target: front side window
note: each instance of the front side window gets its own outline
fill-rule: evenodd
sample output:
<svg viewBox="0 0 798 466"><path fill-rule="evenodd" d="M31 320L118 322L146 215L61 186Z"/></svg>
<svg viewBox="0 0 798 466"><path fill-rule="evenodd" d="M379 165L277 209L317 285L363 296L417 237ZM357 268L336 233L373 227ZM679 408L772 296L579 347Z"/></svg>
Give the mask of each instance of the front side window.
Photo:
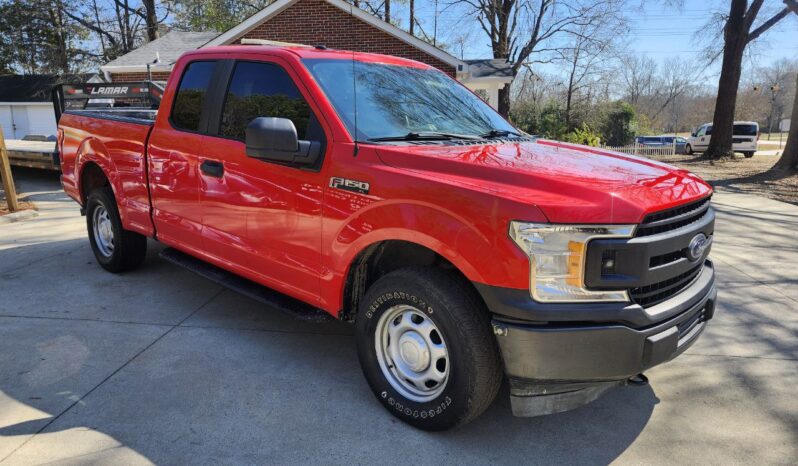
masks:
<svg viewBox="0 0 798 466"><path fill-rule="evenodd" d="M299 139L305 140L311 113L309 106L288 74L280 66L267 63L239 62L236 66L225 98L220 129L220 136L244 141L246 126L256 117L276 117L290 119L295 125Z"/></svg>
<svg viewBox="0 0 798 466"><path fill-rule="evenodd" d="M205 100L216 62L212 61L199 61L190 63L183 73L176 95L171 114L172 123L177 128L192 131L199 131L200 120Z"/></svg>
<svg viewBox="0 0 798 466"><path fill-rule="evenodd" d="M712 134L712 129L713 129L712 125L709 125L706 127L705 134L708 136Z"/></svg>
<svg viewBox="0 0 798 466"><path fill-rule="evenodd" d="M434 69L334 59L307 59L303 61L334 107L354 139L359 140L399 137L412 133L434 132L473 136L479 136L495 131L518 132L492 108L477 96L445 74Z"/></svg>

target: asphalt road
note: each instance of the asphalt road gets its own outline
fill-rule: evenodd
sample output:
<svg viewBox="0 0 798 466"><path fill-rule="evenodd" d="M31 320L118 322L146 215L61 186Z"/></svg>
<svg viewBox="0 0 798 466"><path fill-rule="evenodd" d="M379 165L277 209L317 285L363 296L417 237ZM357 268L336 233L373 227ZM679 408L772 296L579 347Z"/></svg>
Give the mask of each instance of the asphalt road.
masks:
<svg viewBox="0 0 798 466"><path fill-rule="evenodd" d="M41 208L38 218L0 225L0 463L216 464L221 463L302 464L415 464L622 463L795 464L798 451L798 207L752 196L718 193L713 201L719 216L713 253L719 277L719 309L699 342L678 359L648 372L650 386L617 388L590 405L571 412L526 420L511 416L506 386L493 406L478 420L458 430L431 435L399 423L374 400L358 367L351 327L341 323L310 324L298 322L159 259L157 243L151 243L150 256L142 269L120 276L104 272L94 261L77 206L60 191L56 175L30 170L15 170L18 185Z"/></svg>

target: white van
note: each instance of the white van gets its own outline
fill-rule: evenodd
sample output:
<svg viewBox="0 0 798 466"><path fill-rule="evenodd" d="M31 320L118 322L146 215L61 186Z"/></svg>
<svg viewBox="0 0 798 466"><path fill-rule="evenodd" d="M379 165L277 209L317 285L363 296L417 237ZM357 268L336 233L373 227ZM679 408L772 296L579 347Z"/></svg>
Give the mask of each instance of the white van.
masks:
<svg viewBox="0 0 798 466"><path fill-rule="evenodd" d="M759 126L757 122L745 121L735 121L733 128L733 151L743 153L746 158L752 158L757 149L757 144L759 137ZM695 152L704 152L708 147L712 132L713 123L706 123L695 130L689 139L685 149L686 154L691 154Z"/></svg>

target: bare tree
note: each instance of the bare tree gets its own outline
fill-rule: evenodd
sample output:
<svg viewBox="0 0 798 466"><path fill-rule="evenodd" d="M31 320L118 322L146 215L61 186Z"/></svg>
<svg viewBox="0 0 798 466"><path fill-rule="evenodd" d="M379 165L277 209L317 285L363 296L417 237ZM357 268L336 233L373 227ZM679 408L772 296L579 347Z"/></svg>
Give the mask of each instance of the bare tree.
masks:
<svg viewBox="0 0 798 466"><path fill-rule="evenodd" d="M544 57L533 59L533 55L543 55L556 53L558 45L552 42L565 34L578 34L581 27L600 24L612 16L621 16L622 0L450 0L450 4L462 4L477 20L481 28L489 38L494 58L507 60L512 63L512 70L515 74L525 65L535 62L553 59ZM510 109L510 89L506 87L499 91L499 112L507 117Z"/></svg>
<svg viewBox="0 0 798 466"><path fill-rule="evenodd" d="M142 0L143 12L146 26L147 40L152 41L157 39L159 35L159 22L156 9L156 4L155 0Z"/></svg>
<svg viewBox="0 0 798 466"><path fill-rule="evenodd" d="M566 66L564 119L567 131L574 130L572 118L576 107L584 100L589 103L592 99L592 92L598 78L602 78L607 67L602 64L607 62L610 54L616 44L618 38L622 36L624 23L616 20L614 24L608 23L583 25L578 28L576 34L570 35L570 40L559 52Z"/></svg>
<svg viewBox="0 0 798 466"><path fill-rule="evenodd" d="M415 0L409 0L409 33L414 36L415 24Z"/></svg>
<svg viewBox="0 0 798 466"><path fill-rule="evenodd" d="M642 96L649 94L652 88L657 69L657 65L654 60L644 56L635 55L621 56L621 67L620 71L623 82L623 94L626 101L637 108L637 106Z"/></svg>
<svg viewBox="0 0 798 466"><path fill-rule="evenodd" d="M781 157L774 167L775 169L785 171L789 174L794 174L798 173L798 77L796 80L796 93L793 105L790 128L787 141ZM783 0L789 10L798 15L798 1L794 0Z"/></svg>
<svg viewBox="0 0 798 466"><path fill-rule="evenodd" d="M656 121L664 111L686 92L695 78L697 66L692 62L681 59L672 59L663 63L660 71L658 74L659 78L655 80L654 101L651 109L651 113L650 117L651 121Z"/></svg>
<svg viewBox="0 0 798 466"><path fill-rule="evenodd" d="M705 157L712 158L728 156L732 156L732 138L735 110L741 75L743 56L747 46L776 24L790 13L789 7L785 7L780 11L754 27L765 0L753 0L749 7L748 0L731 0L729 13L725 21L724 32L724 43L722 65L718 88L718 92L713 121L713 133Z"/></svg>

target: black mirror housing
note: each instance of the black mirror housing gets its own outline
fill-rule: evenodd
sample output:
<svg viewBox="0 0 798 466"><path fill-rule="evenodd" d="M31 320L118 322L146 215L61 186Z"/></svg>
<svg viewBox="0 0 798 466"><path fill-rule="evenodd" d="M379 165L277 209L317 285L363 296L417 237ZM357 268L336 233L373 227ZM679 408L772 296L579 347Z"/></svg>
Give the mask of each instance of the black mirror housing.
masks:
<svg viewBox="0 0 798 466"><path fill-rule="evenodd" d="M260 158L264 157L273 152L296 152L298 149L298 138L296 129L292 121L284 118L262 117L254 118L247 126L246 131L246 141L247 155Z"/></svg>
<svg viewBox="0 0 798 466"><path fill-rule="evenodd" d="M271 117L259 117L252 120L246 127L245 134L246 155L250 157L272 161L294 163L308 165L315 163L320 154L321 144L315 141L299 141L295 124L290 119Z"/></svg>

